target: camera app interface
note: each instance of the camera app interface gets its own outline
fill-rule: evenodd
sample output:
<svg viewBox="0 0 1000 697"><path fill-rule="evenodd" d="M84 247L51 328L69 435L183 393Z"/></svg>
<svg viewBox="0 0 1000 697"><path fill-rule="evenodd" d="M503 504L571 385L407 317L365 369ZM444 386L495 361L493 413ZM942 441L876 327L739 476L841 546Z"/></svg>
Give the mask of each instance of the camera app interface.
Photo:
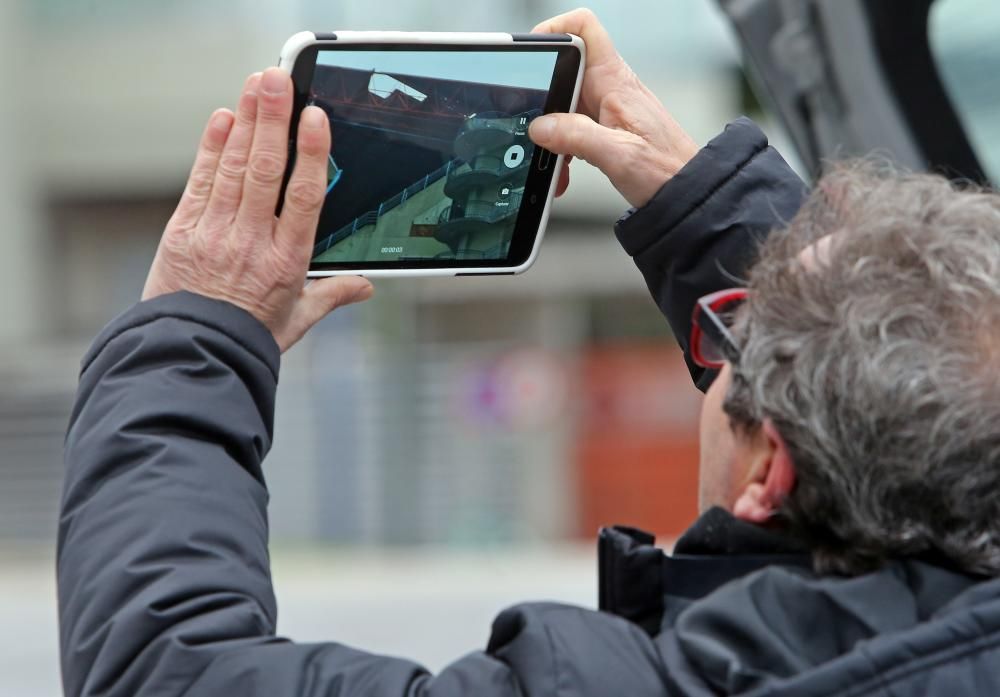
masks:
<svg viewBox="0 0 1000 697"><path fill-rule="evenodd" d="M333 139L328 165L328 187L313 255L314 263L403 262L410 260L503 260L507 257L534 149L527 133L529 122L543 111L556 62L557 52L455 51L372 51L326 50L319 52L308 101L324 109L330 120Z"/></svg>

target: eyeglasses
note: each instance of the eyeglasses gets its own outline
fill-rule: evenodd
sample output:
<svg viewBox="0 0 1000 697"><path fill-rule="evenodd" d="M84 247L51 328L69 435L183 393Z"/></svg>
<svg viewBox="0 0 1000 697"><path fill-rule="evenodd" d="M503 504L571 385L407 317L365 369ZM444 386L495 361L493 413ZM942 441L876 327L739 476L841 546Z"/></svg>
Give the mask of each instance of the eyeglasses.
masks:
<svg viewBox="0 0 1000 697"><path fill-rule="evenodd" d="M740 350L729 328L734 312L746 300L748 293L746 288L734 288L716 292L701 298L696 303L692 317L691 348L691 357L697 365L711 369L721 369L725 362L734 360L739 357Z"/></svg>

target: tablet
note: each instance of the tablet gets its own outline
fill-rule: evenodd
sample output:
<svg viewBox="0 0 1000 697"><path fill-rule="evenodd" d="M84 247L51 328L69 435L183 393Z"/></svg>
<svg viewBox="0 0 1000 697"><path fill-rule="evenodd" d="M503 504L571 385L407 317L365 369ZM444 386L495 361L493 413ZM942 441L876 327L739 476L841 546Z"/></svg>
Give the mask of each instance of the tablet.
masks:
<svg viewBox="0 0 1000 697"><path fill-rule="evenodd" d="M296 92L290 142L292 157L299 113L308 105L320 106L329 117L332 134L325 201L318 226L309 273L311 277L344 274L388 276L510 274L525 271L536 258L550 210L563 158L535 146L527 135L529 122L543 113L575 110L585 63L583 40L570 35L471 33L342 32L330 33L302 32L285 44L279 64L291 72Z"/></svg>

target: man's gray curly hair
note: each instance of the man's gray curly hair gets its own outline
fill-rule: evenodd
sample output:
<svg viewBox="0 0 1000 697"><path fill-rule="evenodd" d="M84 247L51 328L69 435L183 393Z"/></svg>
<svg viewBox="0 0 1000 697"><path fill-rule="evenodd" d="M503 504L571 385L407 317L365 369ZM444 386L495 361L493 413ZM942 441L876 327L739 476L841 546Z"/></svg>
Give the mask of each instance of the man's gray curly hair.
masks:
<svg viewBox="0 0 1000 697"><path fill-rule="evenodd" d="M742 348L723 407L737 430L752 431L769 417L788 445L797 473L796 486L781 510L790 528L812 547L817 571L852 575L873 569L894 557L927 556L974 574L1000 575L1000 195L932 175L900 173L883 163L867 161L840 165L821 179L802 209L784 230L775 231L762 247L760 259L749 274L749 300L734 329ZM828 240L803 253L808 246L827 236Z"/></svg>

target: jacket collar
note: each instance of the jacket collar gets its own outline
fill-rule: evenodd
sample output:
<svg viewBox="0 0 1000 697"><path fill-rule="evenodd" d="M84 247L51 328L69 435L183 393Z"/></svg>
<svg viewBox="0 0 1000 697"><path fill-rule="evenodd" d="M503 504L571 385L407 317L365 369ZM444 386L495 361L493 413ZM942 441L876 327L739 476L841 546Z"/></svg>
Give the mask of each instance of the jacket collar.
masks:
<svg viewBox="0 0 1000 697"><path fill-rule="evenodd" d="M685 555L734 555L803 554L807 552L806 546L788 534L739 520L723 508L713 507L700 516L695 522L676 542L673 552L674 556Z"/></svg>
<svg viewBox="0 0 1000 697"><path fill-rule="evenodd" d="M778 564L809 568L812 562L802 544L783 534L740 521L721 508L712 508L700 517L679 539L671 556L654 546L655 536L638 529L620 526L601 529L598 545L599 579L599 608L625 618L641 626L651 635L659 632L667 602L672 598L688 601L703 597L732 580L769 565Z"/></svg>

